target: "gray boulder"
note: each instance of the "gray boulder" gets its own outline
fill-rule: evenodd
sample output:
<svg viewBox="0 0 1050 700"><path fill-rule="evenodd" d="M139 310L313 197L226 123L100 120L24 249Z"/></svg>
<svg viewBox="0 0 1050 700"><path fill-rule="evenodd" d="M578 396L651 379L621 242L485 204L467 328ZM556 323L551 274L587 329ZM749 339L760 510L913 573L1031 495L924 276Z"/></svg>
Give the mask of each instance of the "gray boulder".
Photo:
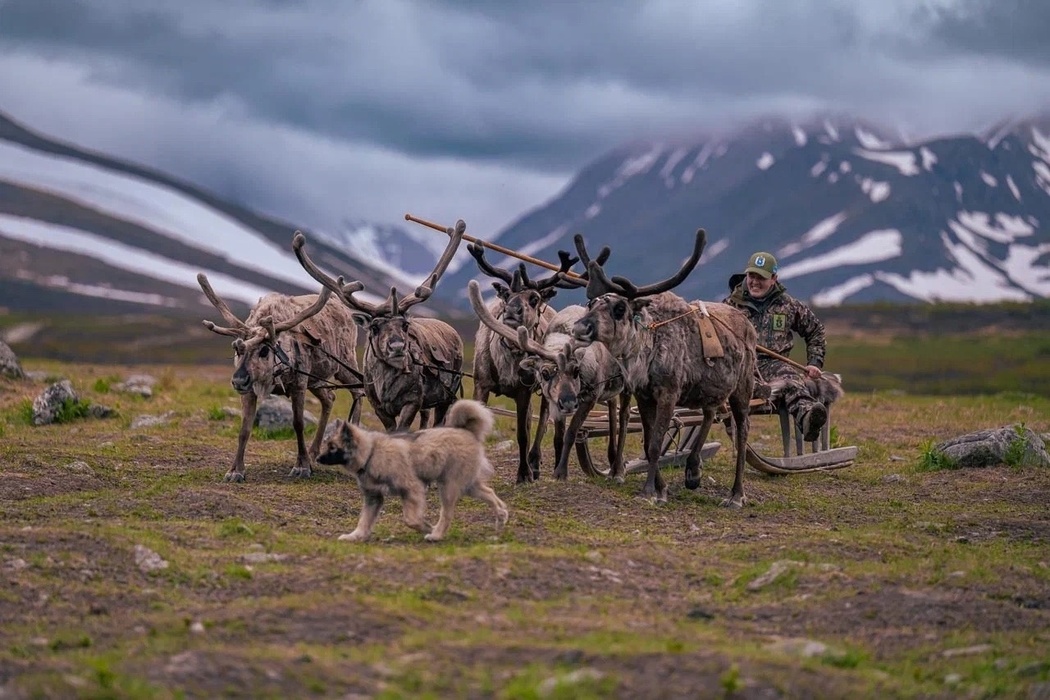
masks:
<svg viewBox="0 0 1050 700"><path fill-rule="evenodd" d="M24 379L26 375L20 364L19 359L10 347L5 343L0 340L0 375L15 379Z"/></svg>
<svg viewBox="0 0 1050 700"><path fill-rule="evenodd" d="M255 425L265 430L275 430L292 427L292 409L291 402L286 398L272 395L260 402L255 419ZM318 419L309 412L304 410L304 423L309 424L316 424Z"/></svg>
<svg viewBox="0 0 1050 700"><path fill-rule="evenodd" d="M962 435L939 443L934 449L949 458L960 467L985 467L1011 463L1016 466L1050 466L1050 456L1042 437L1026 427L1019 425L1010 425Z"/></svg>
<svg viewBox="0 0 1050 700"><path fill-rule="evenodd" d="M50 385L39 395L33 400L33 424L37 426L50 424L54 422L61 408L66 401L77 401L79 398L70 381L64 380Z"/></svg>

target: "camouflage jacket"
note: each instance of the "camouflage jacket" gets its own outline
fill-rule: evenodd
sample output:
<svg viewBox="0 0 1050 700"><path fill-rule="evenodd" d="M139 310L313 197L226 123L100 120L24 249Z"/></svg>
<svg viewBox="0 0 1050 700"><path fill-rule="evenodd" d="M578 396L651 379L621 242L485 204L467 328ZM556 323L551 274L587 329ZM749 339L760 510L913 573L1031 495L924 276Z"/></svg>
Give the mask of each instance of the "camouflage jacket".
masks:
<svg viewBox="0 0 1050 700"><path fill-rule="evenodd" d="M822 368L826 352L825 330L823 325L807 305L790 296L779 281L764 299L759 300L751 297L744 283L739 283L723 302L743 310L758 332L758 344L781 355L788 356L793 348L794 340L793 333L798 334L806 343L807 364Z"/></svg>

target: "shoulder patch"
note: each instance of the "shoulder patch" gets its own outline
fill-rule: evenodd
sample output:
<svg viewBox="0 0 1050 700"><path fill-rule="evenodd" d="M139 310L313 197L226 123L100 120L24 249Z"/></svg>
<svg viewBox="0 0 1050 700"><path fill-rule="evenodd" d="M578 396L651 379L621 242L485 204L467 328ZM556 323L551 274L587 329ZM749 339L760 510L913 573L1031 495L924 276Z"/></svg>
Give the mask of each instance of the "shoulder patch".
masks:
<svg viewBox="0 0 1050 700"><path fill-rule="evenodd" d="M772 314L772 326L773 330L780 331L786 330L787 326L787 318L785 314Z"/></svg>

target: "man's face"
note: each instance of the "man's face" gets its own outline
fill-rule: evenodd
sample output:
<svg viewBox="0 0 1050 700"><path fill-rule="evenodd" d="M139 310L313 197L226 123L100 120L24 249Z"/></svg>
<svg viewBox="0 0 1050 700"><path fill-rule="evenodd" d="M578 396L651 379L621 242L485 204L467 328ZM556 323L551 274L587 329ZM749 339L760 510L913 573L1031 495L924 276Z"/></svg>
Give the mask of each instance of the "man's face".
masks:
<svg viewBox="0 0 1050 700"><path fill-rule="evenodd" d="M765 297L775 285L776 281L776 274L767 279L754 272L748 272L746 275L746 281L748 292L753 298L760 299Z"/></svg>

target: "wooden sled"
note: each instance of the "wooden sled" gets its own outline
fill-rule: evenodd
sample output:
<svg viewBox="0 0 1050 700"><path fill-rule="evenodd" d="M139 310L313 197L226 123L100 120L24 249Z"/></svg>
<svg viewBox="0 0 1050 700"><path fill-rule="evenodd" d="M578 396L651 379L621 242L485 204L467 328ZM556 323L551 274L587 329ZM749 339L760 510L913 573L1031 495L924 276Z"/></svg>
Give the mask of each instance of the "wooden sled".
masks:
<svg viewBox="0 0 1050 700"><path fill-rule="evenodd" d="M748 443L746 447L745 460L753 469L766 474L779 475L833 470L850 466L855 460L858 450L856 446L829 448L831 411L818 439L808 444L810 451L806 453L801 433L797 428L783 405L772 405L760 398L751 401L751 416L778 415L780 423L783 452L783 457L766 457ZM671 426L665 435L657 463L660 468L671 466L683 466L688 455L698 439L703 416L700 410L679 408L675 410ZM593 466L586 441L593 437L608 437L607 418L604 411L595 411L588 417L577 438L577 454L586 474L608 475L610 469L600 470ZM644 473L648 468L648 462L643 457L625 463L626 474ZM705 461L716 454L722 445L716 441L709 441L701 448L700 457ZM627 426L627 433L642 431L641 420L633 408ZM714 422L726 423L730 418L728 411L717 414Z"/></svg>
<svg viewBox="0 0 1050 700"><path fill-rule="evenodd" d="M806 453L802 435L784 405L780 403L772 405L762 400L752 400L751 416L776 414L779 418L783 453L783 457L767 457L762 455L748 443L746 447L745 458L748 465L763 473L777 475L823 471L847 467L853 464L858 451L856 446L829 448L832 411L830 405L827 409L828 416L818 439L808 444L810 451ZM722 415L723 420L728 418Z"/></svg>

